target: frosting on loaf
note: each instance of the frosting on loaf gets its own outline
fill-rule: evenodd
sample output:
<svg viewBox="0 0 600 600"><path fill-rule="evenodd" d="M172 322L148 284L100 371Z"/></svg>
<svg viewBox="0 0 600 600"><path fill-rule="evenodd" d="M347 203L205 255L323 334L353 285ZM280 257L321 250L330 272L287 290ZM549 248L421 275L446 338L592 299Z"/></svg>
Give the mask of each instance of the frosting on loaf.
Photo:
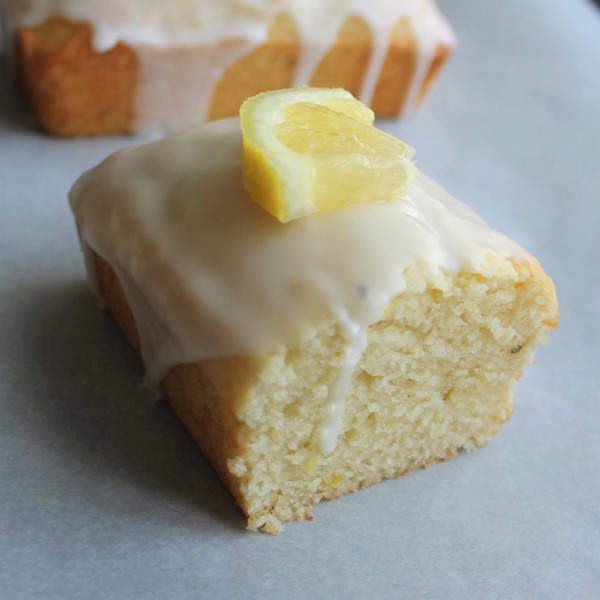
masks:
<svg viewBox="0 0 600 600"><path fill-rule="evenodd" d="M160 0L8 0L7 14L10 27L35 26L54 16L91 23L93 31L93 46L99 52L108 51L120 40L135 49L140 62L133 130L176 129L207 116L213 91L228 67L267 40L270 26L278 15L289 15L297 30L300 48L292 85L308 84L348 16L359 16L371 30L371 54L359 96L367 105L371 101L389 46L393 28L401 19L406 19L416 46L416 63L404 107L411 107L418 101L428 70L439 47L453 48L455 41L453 31L432 0L244 0L179 0L167 2ZM193 59L181 54L192 49L205 51L195 53ZM185 95L179 94L177 86L185 81ZM156 50L180 50L173 53Z"/></svg>
<svg viewBox="0 0 600 600"><path fill-rule="evenodd" d="M407 197L311 215L283 225L250 200L241 184L239 121L234 118L203 124L150 144L117 152L95 168L82 175L69 194L84 251L92 250L110 263L117 274L130 303L140 335L142 355L150 382L157 384L172 365L234 355L259 355L291 340L321 318L334 317L355 346L348 355L360 355L367 327L379 319L391 300L405 289L405 271L415 266L433 280L437 272L456 273L463 269L477 270L488 252L525 260L533 260L518 244L489 228L472 210L453 198L420 172Z"/></svg>

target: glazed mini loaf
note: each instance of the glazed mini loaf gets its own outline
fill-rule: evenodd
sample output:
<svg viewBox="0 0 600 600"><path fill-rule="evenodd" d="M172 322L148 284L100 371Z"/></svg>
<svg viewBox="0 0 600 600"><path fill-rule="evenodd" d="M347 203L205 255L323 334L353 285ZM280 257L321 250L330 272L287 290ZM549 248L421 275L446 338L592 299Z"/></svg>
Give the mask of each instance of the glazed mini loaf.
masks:
<svg viewBox="0 0 600 600"><path fill-rule="evenodd" d="M247 515L249 527L276 534L282 522L309 517L316 503L444 459L487 442L512 413L514 385L533 358L533 350L557 323L557 305L553 284L535 260L517 244L489 228L478 216L419 173L407 197L310 215L283 225L250 200L241 186L239 121L231 119L201 125L155 143L116 154L80 178L70 196L92 284L143 359L150 384L159 386Z"/></svg>
<svg viewBox="0 0 600 600"><path fill-rule="evenodd" d="M14 45L17 75L38 121L48 132L66 136L179 129L199 121L236 115L243 100L260 91L302 84L344 87L369 104L379 116L392 116L417 108L454 46L454 34L432 0L304 0L214 1L187 0L183 2L98 0L54 0L8 0L4 13Z"/></svg>

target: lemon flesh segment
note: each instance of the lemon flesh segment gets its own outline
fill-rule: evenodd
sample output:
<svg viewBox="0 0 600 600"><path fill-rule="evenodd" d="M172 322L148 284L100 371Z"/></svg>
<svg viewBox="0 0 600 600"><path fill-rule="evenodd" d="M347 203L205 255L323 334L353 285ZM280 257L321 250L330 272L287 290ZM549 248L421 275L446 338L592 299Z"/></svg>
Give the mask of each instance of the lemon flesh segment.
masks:
<svg viewBox="0 0 600 600"><path fill-rule="evenodd" d="M282 145L296 153L299 160L308 165L311 174L310 193L315 211L326 211L353 205L402 197L408 190L412 173L412 149L396 138L366 123L326 107L308 103L299 103L284 107L284 121L276 126L276 137Z"/></svg>
<svg viewBox="0 0 600 600"><path fill-rule="evenodd" d="M356 204L401 197L407 193L414 168L411 159L413 150L401 141L373 127L374 113L345 90L303 87L259 94L244 103L240 112L242 132L242 170L244 187L254 201L283 223L316 212L332 210Z"/></svg>
<svg viewBox="0 0 600 600"><path fill-rule="evenodd" d="M345 98L332 97L323 99L319 104L323 106L369 125L373 125L375 118L374 112L366 105L353 97Z"/></svg>
<svg viewBox="0 0 600 600"><path fill-rule="evenodd" d="M260 93L246 100L240 110L240 118L242 134L242 175L244 188L253 200L280 221L284 222L316 211L310 195L309 184L310 179L309 166L298 159L296 154L280 144L276 138L275 131L277 124L283 120L283 111L286 106L300 102L309 101L317 105L327 106L336 111L341 112L369 125L373 123L375 117L372 110L354 97L347 91L340 88L315 88L303 86L301 87Z"/></svg>

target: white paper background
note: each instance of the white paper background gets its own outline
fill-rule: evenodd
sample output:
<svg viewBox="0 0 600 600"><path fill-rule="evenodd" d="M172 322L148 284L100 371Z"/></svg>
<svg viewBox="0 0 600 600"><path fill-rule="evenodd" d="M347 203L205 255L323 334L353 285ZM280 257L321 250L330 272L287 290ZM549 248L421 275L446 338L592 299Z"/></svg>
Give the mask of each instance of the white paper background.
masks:
<svg viewBox="0 0 600 600"><path fill-rule="evenodd" d="M0 598L319 598L600 598L600 359L600 13L588 0L439 0L458 32L460 45L429 101L416 117L404 122L381 122L381 126L404 137L417 148L420 167L473 206L498 229L516 238L537 256L557 284L562 322L519 385L514 417L486 448L317 507L314 521L289 524L278 538L245 532L242 515L165 403L155 402L139 385L143 370L109 317L98 311L86 287L75 232L65 199L70 185L82 171L133 139L55 140L33 129L3 69L0 87Z"/></svg>

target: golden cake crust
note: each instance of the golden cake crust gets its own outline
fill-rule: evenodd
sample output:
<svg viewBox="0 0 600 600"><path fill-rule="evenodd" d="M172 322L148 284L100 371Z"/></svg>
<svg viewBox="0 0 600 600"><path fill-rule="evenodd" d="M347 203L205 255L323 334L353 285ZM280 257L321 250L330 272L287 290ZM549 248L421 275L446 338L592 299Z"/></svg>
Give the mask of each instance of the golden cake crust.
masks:
<svg viewBox="0 0 600 600"><path fill-rule="evenodd" d="M38 27L18 29L16 33L16 48L17 76L39 123L49 133L67 136L128 132L133 116L133 102L138 61L135 53L122 42L103 54L93 50L91 43L92 29L87 23L75 23L55 16Z"/></svg>

